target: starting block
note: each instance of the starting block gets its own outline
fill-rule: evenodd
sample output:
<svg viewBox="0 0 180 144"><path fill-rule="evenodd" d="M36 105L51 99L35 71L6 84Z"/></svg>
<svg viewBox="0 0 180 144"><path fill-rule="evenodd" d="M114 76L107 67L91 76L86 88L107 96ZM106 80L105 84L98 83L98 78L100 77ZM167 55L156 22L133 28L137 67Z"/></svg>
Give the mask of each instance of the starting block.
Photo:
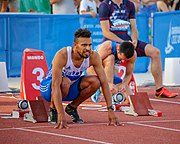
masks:
<svg viewBox="0 0 180 144"><path fill-rule="evenodd" d="M29 109L30 109L29 113L24 114L24 120L27 121L35 123L42 122L48 122L48 110L47 106L50 105L46 102L45 104L45 100L44 100L41 98L39 96L37 100L30 100L28 101L29 105Z"/></svg>
<svg viewBox="0 0 180 144"><path fill-rule="evenodd" d="M11 114L12 118L23 118L24 116L24 114L29 113L28 106L28 101L26 100L19 100L17 103L17 109L14 109Z"/></svg>
<svg viewBox="0 0 180 144"><path fill-rule="evenodd" d="M45 76L45 75L48 70L48 69L45 56L43 51L34 49L32 48L26 48L23 53L22 66L21 71L20 88L20 95L22 99L27 100L36 100L36 96L39 95L40 95L40 89L39 91L40 85L40 83Z"/></svg>
<svg viewBox="0 0 180 144"><path fill-rule="evenodd" d="M120 111L124 111L125 114L127 114L135 116L149 116L147 115L154 116L158 116L158 117L162 116L162 112L157 110L154 110L151 105L149 98L146 92L141 92L137 93L134 95L130 95L129 97L130 105L129 109L128 107L121 107Z"/></svg>

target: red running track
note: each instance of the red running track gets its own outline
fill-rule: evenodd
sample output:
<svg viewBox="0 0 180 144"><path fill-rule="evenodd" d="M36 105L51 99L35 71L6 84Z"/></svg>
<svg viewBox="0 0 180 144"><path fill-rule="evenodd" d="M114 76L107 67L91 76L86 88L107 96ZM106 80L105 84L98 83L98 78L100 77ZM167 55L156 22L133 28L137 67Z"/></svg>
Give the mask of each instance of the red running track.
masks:
<svg viewBox="0 0 180 144"><path fill-rule="evenodd" d="M146 91L151 101L153 108L162 111L163 114L162 117L144 116L140 116L136 117L127 115L121 112L116 112L116 114L119 119L125 126L107 126L107 112L100 112L96 110L87 110L79 108L79 112L80 116L84 119L85 123L83 124L73 124L67 115L67 121L70 128L68 129L54 129L52 124L45 123L32 123L24 121L22 118L15 119L9 118L8 119L2 118L2 114L6 114L11 113L12 110L17 108L17 99L20 95L14 95L0 94L0 143L5 144L52 144L56 143L61 144L118 144L122 143L125 144L150 144L154 143L159 144L180 144L180 96L173 98L169 99L165 98L158 99L154 97L154 87L138 87L138 91ZM171 91L180 93L180 87L168 87ZM105 105L105 102L95 103L88 100L82 104L92 104Z"/></svg>

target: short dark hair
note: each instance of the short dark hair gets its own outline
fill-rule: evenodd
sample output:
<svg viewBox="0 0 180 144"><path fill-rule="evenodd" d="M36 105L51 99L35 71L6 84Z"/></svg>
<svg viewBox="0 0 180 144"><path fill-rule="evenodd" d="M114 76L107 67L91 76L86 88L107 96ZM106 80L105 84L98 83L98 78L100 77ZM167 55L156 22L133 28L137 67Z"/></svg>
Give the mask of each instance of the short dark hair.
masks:
<svg viewBox="0 0 180 144"><path fill-rule="evenodd" d="M128 60L130 58L134 55L134 46L131 42L125 41L124 42L123 41L119 47L119 52L124 53L124 54Z"/></svg>
<svg viewBox="0 0 180 144"><path fill-rule="evenodd" d="M91 32L86 28L81 28L77 30L74 35L74 42L78 40L77 39L81 37L90 38L91 36Z"/></svg>

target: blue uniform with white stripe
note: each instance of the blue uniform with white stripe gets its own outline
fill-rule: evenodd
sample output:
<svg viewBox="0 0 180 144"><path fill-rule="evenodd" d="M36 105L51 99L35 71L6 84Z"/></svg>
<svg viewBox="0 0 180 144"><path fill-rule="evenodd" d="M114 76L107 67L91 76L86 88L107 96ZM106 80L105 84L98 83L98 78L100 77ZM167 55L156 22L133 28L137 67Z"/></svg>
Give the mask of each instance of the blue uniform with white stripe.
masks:
<svg viewBox="0 0 180 144"><path fill-rule="evenodd" d="M123 0L123 2L120 6L120 7L111 0L105 0L100 4L99 9L99 15L100 21L107 20L109 20L110 29L108 29L120 38L126 41L132 40L131 39L131 38L128 34L128 28L130 24L129 20L131 19L135 19L135 9L134 5L131 1L127 0ZM144 49L147 44L147 43L138 40L136 50L138 58L139 57L146 56L145 51ZM109 39L104 37L104 41Z"/></svg>
<svg viewBox="0 0 180 144"><path fill-rule="evenodd" d="M80 91L79 87L81 80L83 77L82 73L89 67L89 58L84 59L84 60L79 68L76 68L73 63L72 61L72 57L71 55L72 51L72 47L67 47L68 58L66 66L63 68L62 75L64 77L68 77L71 81L72 83L70 87L68 95L64 98L63 97L63 101L69 101L73 100L79 96ZM52 76L52 63L46 75L46 76L41 82L40 87L40 91L42 96L45 100L50 102L51 100L51 96L52 88L51 90Z"/></svg>

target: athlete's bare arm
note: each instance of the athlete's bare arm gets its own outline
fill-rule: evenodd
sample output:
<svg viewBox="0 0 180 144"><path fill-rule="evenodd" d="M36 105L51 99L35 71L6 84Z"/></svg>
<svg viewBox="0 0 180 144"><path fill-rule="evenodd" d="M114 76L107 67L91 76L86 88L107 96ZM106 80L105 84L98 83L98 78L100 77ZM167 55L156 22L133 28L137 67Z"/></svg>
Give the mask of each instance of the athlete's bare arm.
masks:
<svg viewBox="0 0 180 144"><path fill-rule="evenodd" d="M98 53L94 51L93 51L91 55L90 56L90 65L92 65L93 66L96 73L100 81L104 97L105 97L106 103L108 107L112 105L112 102L111 95L107 79L102 65L102 62ZM109 109L108 112L109 124L113 123L115 125L119 125L119 122L113 111L114 110Z"/></svg>
<svg viewBox="0 0 180 144"><path fill-rule="evenodd" d="M112 104L111 95L108 84L107 80L102 64L102 62L98 53L94 51L93 51L90 58L90 65L92 65L93 66L96 73L100 81L104 95L106 100L107 106L110 106Z"/></svg>
<svg viewBox="0 0 180 144"><path fill-rule="evenodd" d="M103 20L105 21L100 21L101 26L104 37L106 37L106 38L111 40L114 41L118 42L122 42L125 40L123 40L117 36L109 30L110 26L109 24L109 20Z"/></svg>
<svg viewBox="0 0 180 144"><path fill-rule="evenodd" d="M132 42L135 48L136 48L138 39L138 31L136 27L136 19L130 19L130 23L131 23L130 27L131 31L131 36Z"/></svg>
<svg viewBox="0 0 180 144"><path fill-rule="evenodd" d="M67 127L67 123L66 122L64 109L62 103L62 92L60 88L60 86L62 82L62 70L65 65L66 65L67 59L67 52L66 48L62 48L64 49L59 50L56 54L53 60L52 67L52 86L51 84L52 90L52 97L56 108L58 113L58 120L56 128L60 127L61 128L65 128Z"/></svg>
<svg viewBox="0 0 180 144"><path fill-rule="evenodd" d="M122 92L126 92L126 87L131 79L133 73L134 67L134 65L137 55L135 51L133 57L127 60L126 65L126 74L122 82L119 87L119 91Z"/></svg>

